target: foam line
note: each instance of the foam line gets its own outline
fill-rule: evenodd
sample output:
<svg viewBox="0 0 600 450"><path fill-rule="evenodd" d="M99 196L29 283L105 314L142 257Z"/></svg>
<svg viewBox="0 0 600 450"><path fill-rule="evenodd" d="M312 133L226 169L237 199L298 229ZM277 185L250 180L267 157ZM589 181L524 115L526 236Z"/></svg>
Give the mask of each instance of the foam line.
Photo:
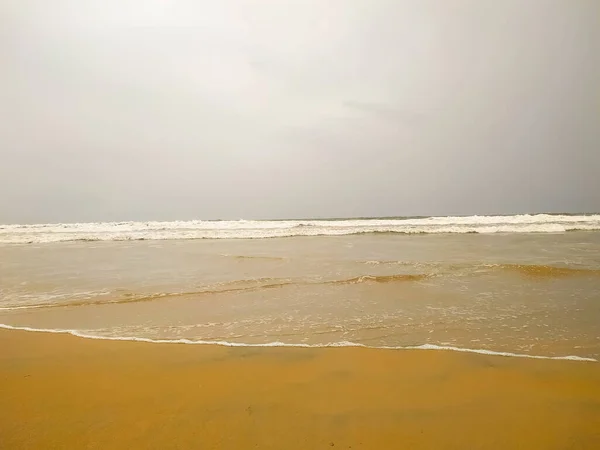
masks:
<svg viewBox="0 0 600 450"><path fill-rule="evenodd" d="M450 346L443 346L432 344L426 344L415 346L367 346L363 344L347 341L343 341L324 344L293 344L280 342L256 343L252 344L248 343L240 343L224 341L216 341L181 339L170 340L168 339L154 339L139 337L111 336L113 337L91 335L83 333L77 330L65 329L42 329L27 327L13 326L6 324L0 324L0 329L15 330L59 334L69 334L77 337L89 339L119 341L130 341L152 343L171 344L215 345L231 347L286 347L309 348L353 347L366 348L396 350L439 350L481 354L493 356L513 357L535 359L580 361L597 362L594 358L581 357L572 355L564 356L547 356L520 354L516 353L492 351L493 350L463 348Z"/></svg>

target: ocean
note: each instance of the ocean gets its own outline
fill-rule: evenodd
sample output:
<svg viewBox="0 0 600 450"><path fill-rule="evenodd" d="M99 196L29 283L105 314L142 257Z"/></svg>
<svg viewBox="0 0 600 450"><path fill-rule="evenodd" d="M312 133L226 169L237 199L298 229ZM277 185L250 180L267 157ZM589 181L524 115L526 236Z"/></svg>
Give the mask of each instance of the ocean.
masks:
<svg viewBox="0 0 600 450"><path fill-rule="evenodd" d="M239 346L358 346L395 349L414 348L462 351L539 358L600 359L600 232L600 215L536 215L317 220L133 222L24 225L0 225L0 327L66 333L90 338Z"/></svg>

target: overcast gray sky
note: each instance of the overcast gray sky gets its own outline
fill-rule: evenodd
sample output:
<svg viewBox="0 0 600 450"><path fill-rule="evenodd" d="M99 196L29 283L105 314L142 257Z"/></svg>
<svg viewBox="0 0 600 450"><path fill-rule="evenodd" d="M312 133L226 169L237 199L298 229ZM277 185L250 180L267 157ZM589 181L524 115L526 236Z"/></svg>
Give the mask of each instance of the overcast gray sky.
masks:
<svg viewBox="0 0 600 450"><path fill-rule="evenodd" d="M0 6L0 222L61 222L74 221L476 214L600 210L600 1L592 0L142 0L3 0Z"/></svg>

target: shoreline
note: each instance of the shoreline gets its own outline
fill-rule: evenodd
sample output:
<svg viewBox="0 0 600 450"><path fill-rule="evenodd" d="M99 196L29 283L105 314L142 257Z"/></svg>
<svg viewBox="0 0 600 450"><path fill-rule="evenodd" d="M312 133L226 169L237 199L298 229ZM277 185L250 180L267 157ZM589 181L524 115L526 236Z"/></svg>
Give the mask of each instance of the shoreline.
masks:
<svg viewBox="0 0 600 450"><path fill-rule="evenodd" d="M572 355L556 356L533 355L483 349L478 349L432 344L425 344L410 346L368 346L363 344L347 341L337 342L326 344L304 344L284 343L279 341L264 343L241 343L225 341L219 341L180 339L156 339L140 337L99 336L86 334L77 330L67 329L44 329L10 325L0 323L0 330L8 330L41 333L68 335L83 339L128 342L139 342L153 344L172 344L213 346L237 348L296 348L313 349L336 348L359 348L377 350L429 350L477 354L497 357L520 358L542 360L593 362L599 362L595 358Z"/></svg>
<svg viewBox="0 0 600 450"><path fill-rule="evenodd" d="M167 345L79 338L69 335L0 329L0 440L5 448L206 448L233 449L254 448L291 449L322 448L364 449L525 448L529 449L600 448L600 364L518 358L503 358L471 353L409 350L397 352L366 348L343 347L335 348L221 347L213 345Z"/></svg>

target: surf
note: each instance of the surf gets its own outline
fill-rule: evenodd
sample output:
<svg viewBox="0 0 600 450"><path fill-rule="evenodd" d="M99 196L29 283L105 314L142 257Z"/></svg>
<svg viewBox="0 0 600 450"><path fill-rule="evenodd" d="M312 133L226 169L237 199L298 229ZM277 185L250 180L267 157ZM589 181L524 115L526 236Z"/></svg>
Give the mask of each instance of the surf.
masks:
<svg viewBox="0 0 600 450"><path fill-rule="evenodd" d="M600 231L600 214L578 215L527 214L508 216L464 216L369 219L309 220L268 220L206 221L200 220L161 222L121 222L0 225L0 244L33 244L72 241L122 241L155 240L217 239L255 239L324 236L343 236L359 234L437 234L470 233L481 234L504 233L562 233L570 231Z"/></svg>

